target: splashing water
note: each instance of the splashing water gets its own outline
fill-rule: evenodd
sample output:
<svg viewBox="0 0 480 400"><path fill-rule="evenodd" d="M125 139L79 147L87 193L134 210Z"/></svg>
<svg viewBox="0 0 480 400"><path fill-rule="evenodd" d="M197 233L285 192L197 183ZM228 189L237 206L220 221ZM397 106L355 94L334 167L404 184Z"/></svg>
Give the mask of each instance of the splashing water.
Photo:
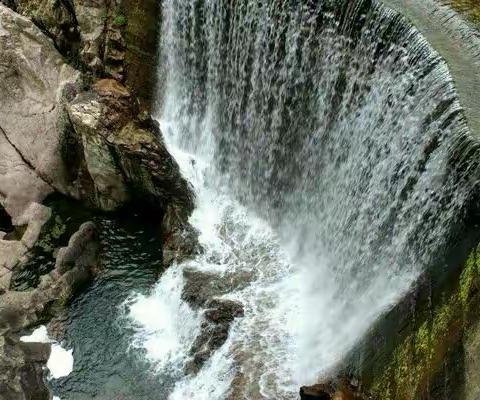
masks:
<svg viewBox="0 0 480 400"><path fill-rule="evenodd" d="M377 318L403 295L426 268L430 268L443 258L459 229L469 193L468 185L462 185L463 174L455 165L458 146L468 147L468 133L446 65L407 21L375 2L338 0L292 2L288 1L164 0L163 5L162 63L159 74L166 77L164 93L159 94L161 126L170 150L197 192L198 204L190 222L199 230L204 253L195 259L168 269L149 297L136 297L128 308L137 332L132 345L145 350L156 371L172 371L176 384L170 399L296 399L299 385L312 383L330 372ZM193 341L199 333L202 315L183 301L184 271L193 269L228 277L244 277L224 297L242 302L246 315L234 321L227 341L194 376L183 373Z"/></svg>

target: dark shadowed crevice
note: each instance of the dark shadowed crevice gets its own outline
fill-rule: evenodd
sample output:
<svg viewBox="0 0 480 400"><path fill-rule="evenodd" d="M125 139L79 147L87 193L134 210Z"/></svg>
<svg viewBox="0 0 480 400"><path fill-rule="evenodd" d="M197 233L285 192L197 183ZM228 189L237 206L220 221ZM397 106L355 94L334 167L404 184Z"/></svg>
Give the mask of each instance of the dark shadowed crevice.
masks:
<svg viewBox="0 0 480 400"><path fill-rule="evenodd" d="M12 220L10 216L2 206L0 204L0 231L2 231L8 233L12 231L13 231L14 227L12 223Z"/></svg>

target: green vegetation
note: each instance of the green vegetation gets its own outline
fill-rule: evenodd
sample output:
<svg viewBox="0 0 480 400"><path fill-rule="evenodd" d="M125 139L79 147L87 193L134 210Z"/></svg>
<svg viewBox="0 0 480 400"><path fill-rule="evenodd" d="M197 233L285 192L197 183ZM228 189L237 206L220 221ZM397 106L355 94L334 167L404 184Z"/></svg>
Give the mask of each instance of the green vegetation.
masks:
<svg viewBox="0 0 480 400"><path fill-rule="evenodd" d="M428 387L429 383L442 368L450 350L462 340L464 332L475 322L475 310L480 302L478 291L480 284L480 247L473 251L465 265L458 283L452 295L448 296L431 310L419 310L419 319L414 330L394 352L390 364L385 368L385 372L374 380L370 393L377 399L388 400L408 400L422 398Z"/></svg>
<svg viewBox="0 0 480 400"><path fill-rule="evenodd" d="M475 24L480 28L480 0L444 0L446 4L450 5L455 10L463 15L469 20Z"/></svg>
<svg viewBox="0 0 480 400"><path fill-rule="evenodd" d="M128 22L127 17L121 14L120 14L116 16L113 21L113 24L119 26L126 26Z"/></svg>

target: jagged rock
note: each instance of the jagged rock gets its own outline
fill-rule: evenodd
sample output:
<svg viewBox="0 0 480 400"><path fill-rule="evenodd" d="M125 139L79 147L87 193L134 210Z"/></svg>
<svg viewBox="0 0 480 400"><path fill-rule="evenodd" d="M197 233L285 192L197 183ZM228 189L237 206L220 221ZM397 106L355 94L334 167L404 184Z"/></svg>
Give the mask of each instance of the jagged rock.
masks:
<svg viewBox="0 0 480 400"><path fill-rule="evenodd" d="M69 301L79 288L93 277L99 266L99 254L98 231L94 223L88 222L81 226L77 232L72 236L67 247L63 248L59 251L55 270L49 275L43 276L39 286L33 290L25 292L10 291L7 286L0 296L0 335L8 331L15 332L37 322L39 317L54 305L60 306Z"/></svg>
<svg viewBox="0 0 480 400"><path fill-rule="evenodd" d="M196 245L196 234L187 222L194 206L194 194L188 182L182 177L178 166L165 147L158 124L147 115L140 112L137 104L125 86L112 79L104 79L96 82L91 91L80 93L68 107L68 112L82 150L84 159L84 168L79 168L79 174L88 175L93 185L94 194L90 198L96 206L104 210L115 210L131 200L148 205L150 210L162 225L163 234L168 244L166 261L193 253ZM88 200L88 187L82 190Z"/></svg>
<svg viewBox="0 0 480 400"><path fill-rule="evenodd" d="M100 134L101 129L108 131L108 120L111 116L114 109L107 107L100 102L100 96L93 93L84 93L69 106L68 111L80 145L86 171L84 173L80 167L77 174L89 175L88 186L93 182L93 194L89 193L91 189L84 185L81 189L83 197L93 201L95 206L108 211L116 209L128 201L129 197L125 180L119 167L116 162L107 142L104 137L107 133ZM124 114L122 109L117 110L116 116L122 119ZM109 115L104 115L109 112Z"/></svg>
<svg viewBox="0 0 480 400"><path fill-rule="evenodd" d="M4 2L7 6L12 8L17 12L29 18L47 34L54 42L57 48L65 55L71 55L75 53L79 42L79 38L76 19L72 4L66 0L9 0Z"/></svg>
<svg viewBox="0 0 480 400"><path fill-rule="evenodd" d="M207 308L204 313L204 320L201 325L201 332L193 344L190 350L192 361L186 365L186 372L195 374L208 359L212 353L223 345L227 339L230 327L235 318L242 317L244 313L243 305L238 302L222 299L213 299L206 303Z"/></svg>
<svg viewBox="0 0 480 400"><path fill-rule="evenodd" d="M80 75L63 62L62 58L51 42L30 20L17 14L5 6L0 5L0 57L2 61L0 68L0 92L2 96L0 111L0 200L9 214L13 217L21 214L33 200L38 202L55 189L64 193L71 193L71 188L68 179L68 174L61 156L61 121L64 116L64 111L62 105L63 91L68 83L75 85Z"/></svg>
<svg viewBox="0 0 480 400"><path fill-rule="evenodd" d="M31 19L55 44L57 48L72 64L85 66L91 72L98 75L108 72L111 44L109 37L119 30L113 23L119 7L116 1L96 0L2 0L4 4L19 13ZM121 39L115 42L115 49L123 52L122 63L122 74L109 74L117 79L123 80L123 61L125 57L125 48L123 36L120 31Z"/></svg>
<svg viewBox="0 0 480 400"><path fill-rule="evenodd" d="M39 343L25 343L21 342L16 338L9 336L4 337L0 335L0 398L7 400L24 400L29 399L42 400L46 400L50 398L49 391L44 381L44 374L43 367L49 359L51 349L49 344Z"/></svg>
<svg viewBox="0 0 480 400"><path fill-rule="evenodd" d="M13 223L18 226L25 227L21 230L22 234L15 240L7 235L0 239L0 288L5 290L9 289L12 275L14 270L18 265L27 260L29 251L33 247L39 236L42 226L48 221L51 216L51 209L37 203L31 203L24 213L13 219Z"/></svg>
<svg viewBox="0 0 480 400"><path fill-rule="evenodd" d="M36 325L41 321L55 317L57 322L61 320L64 310L64 305L69 301L79 288L90 280L98 269L99 259L98 232L96 226L92 222L87 222L72 236L67 247L60 250L57 256L57 265L55 271L51 274L43 277L39 286L33 290L24 292L10 291L4 288L0 293L0 399L17 400L31 399L46 400L50 398L50 394L43 380L43 368L47 361L50 353L50 345L44 344L19 342L19 336L22 331ZM60 328L57 326L57 333L60 334Z"/></svg>
<svg viewBox="0 0 480 400"><path fill-rule="evenodd" d="M105 39L105 28L108 11L108 6L106 0L74 0L74 5L75 13L78 24L78 28L82 42L79 57L93 72L100 73L103 69L103 51Z"/></svg>

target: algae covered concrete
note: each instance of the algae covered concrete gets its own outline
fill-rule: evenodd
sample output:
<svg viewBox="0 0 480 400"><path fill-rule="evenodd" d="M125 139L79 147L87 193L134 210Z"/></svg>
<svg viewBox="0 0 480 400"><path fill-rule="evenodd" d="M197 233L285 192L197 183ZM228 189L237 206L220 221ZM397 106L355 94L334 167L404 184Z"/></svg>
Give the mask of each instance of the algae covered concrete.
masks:
<svg viewBox="0 0 480 400"><path fill-rule="evenodd" d="M123 7L125 14L126 67L126 84L140 100L141 107L150 111L152 110L156 89L156 84L157 80L156 71L159 37L159 31L161 24L161 2L157 0L123 0Z"/></svg>
<svg viewBox="0 0 480 400"><path fill-rule="evenodd" d="M415 318L405 338L395 349L388 362L384 367L384 372L374 377L368 391L375 399L388 400L434 399L438 400L473 399L478 391L478 383L471 385L479 373L480 360L477 352L480 333L478 322L478 308L480 304L480 249L475 249L469 257L453 290L447 289L441 293L439 302L413 304Z"/></svg>
<svg viewBox="0 0 480 400"><path fill-rule="evenodd" d="M480 28L480 0L442 0L445 4L451 7L462 15L468 20L475 24L476 26Z"/></svg>

